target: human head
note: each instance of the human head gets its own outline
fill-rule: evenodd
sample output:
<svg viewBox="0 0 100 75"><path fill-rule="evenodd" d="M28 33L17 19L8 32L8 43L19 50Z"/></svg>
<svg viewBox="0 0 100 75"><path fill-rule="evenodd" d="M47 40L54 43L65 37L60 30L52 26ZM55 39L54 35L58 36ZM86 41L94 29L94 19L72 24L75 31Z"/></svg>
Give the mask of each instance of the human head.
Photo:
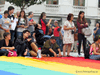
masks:
<svg viewBox="0 0 100 75"><path fill-rule="evenodd" d="M23 37L24 39L29 37L30 31L28 30L24 30L23 33Z"/></svg>
<svg viewBox="0 0 100 75"><path fill-rule="evenodd" d="M99 23L96 23L96 27L98 28L99 27Z"/></svg>
<svg viewBox="0 0 100 75"><path fill-rule="evenodd" d="M50 39L52 44L55 44L56 42L56 37L54 36L52 36L51 39Z"/></svg>
<svg viewBox="0 0 100 75"><path fill-rule="evenodd" d="M72 21L74 17L73 18L74 15L70 13L69 15L68 13L67 19L68 21Z"/></svg>
<svg viewBox="0 0 100 75"><path fill-rule="evenodd" d="M14 12L14 7L13 6L9 6L8 8L8 12L11 14L15 13Z"/></svg>
<svg viewBox="0 0 100 75"><path fill-rule="evenodd" d="M54 24L57 28L58 24L58 21L54 21Z"/></svg>
<svg viewBox="0 0 100 75"><path fill-rule="evenodd" d="M46 19L46 13L44 12L42 12L40 17L39 20L40 21L42 19Z"/></svg>
<svg viewBox="0 0 100 75"><path fill-rule="evenodd" d="M11 38L11 36L9 32L5 32L3 35L4 39L6 39L10 40Z"/></svg>
<svg viewBox="0 0 100 75"><path fill-rule="evenodd" d="M96 42L100 43L100 36L98 35L96 35L94 39L94 42Z"/></svg>
<svg viewBox="0 0 100 75"><path fill-rule="evenodd" d="M34 16L33 12L29 12L28 15L29 16L32 18Z"/></svg>
<svg viewBox="0 0 100 75"><path fill-rule="evenodd" d="M4 11L4 17L7 18L8 16L8 11L6 11L8 10Z"/></svg>

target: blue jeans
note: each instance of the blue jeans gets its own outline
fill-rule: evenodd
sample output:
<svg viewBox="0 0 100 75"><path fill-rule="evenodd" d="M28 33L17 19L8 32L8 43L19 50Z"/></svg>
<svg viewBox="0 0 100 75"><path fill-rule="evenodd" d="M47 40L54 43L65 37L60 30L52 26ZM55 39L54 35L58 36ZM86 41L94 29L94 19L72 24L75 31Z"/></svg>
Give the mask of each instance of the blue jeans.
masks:
<svg viewBox="0 0 100 75"><path fill-rule="evenodd" d="M4 55L8 55L8 51L5 49L1 49L0 52L0 56Z"/></svg>
<svg viewBox="0 0 100 75"><path fill-rule="evenodd" d="M44 35L46 36L43 36L43 38L47 38L50 39L52 37L48 35Z"/></svg>
<svg viewBox="0 0 100 75"><path fill-rule="evenodd" d="M12 43L14 41L15 31L14 30L10 30L11 36Z"/></svg>
<svg viewBox="0 0 100 75"><path fill-rule="evenodd" d="M100 55L90 55L90 57L88 58L95 60L100 60Z"/></svg>
<svg viewBox="0 0 100 75"><path fill-rule="evenodd" d="M17 32L17 38L21 36L22 36L22 32Z"/></svg>

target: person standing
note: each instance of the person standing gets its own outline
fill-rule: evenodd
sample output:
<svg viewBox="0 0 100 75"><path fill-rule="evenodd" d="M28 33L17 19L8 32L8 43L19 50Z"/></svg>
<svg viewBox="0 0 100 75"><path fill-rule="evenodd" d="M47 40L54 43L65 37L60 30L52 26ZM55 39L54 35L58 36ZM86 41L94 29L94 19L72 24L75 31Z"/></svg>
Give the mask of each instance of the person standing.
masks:
<svg viewBox="0 0 100 75"><path fill-rule="evenodd" d="M9 13L8 17L11 21L12 24L11 25L10 34L11 32L11 40L14 41L15 32L16 31L12 29L13 23L15 18L13 14L14 12L14 7L13 6L9 6L8 9L8 15Z"/></svg>
<svg viewBox="0 0 100 75"><path fill-rule="evenodd" d="M100 35L100 31L99 24L98 22L96 25L96 28L94 28L94 35L93 33L94 37L94 39L96 35Z"/></svg>
<svg viewBox="0 0 100 75"><path fill-rule="evenodd" d="M11 25L11 21L8 17L8 11L6 11L4 12L4 16L1 20L0 18L0 40L4 39L3 34L6 32L10 32Z"/></svg>
<svg viewBox="0 0 100 75"><path fill-rule="evenodd" d="M41 24L42 28L44 34L47 35L49 31L49 28L48 28L52 20L51 18L47 24L46 19L46 13L44 12L43 11L39 19L39 24Z"/></svg>
<svg viewBox="0 0 100 75"><path fill-rule="evenodd" d="M54 21L55 29L54 27L54 32L53 33L56 38L56 41L62 51L60 43L60 34L63 39L63 36L62 36L60 27L58 25L58 21Z"/></svg>
<svg viewBox="0 0 100 75"><path fill-rule="evenodd" d="M33 12L29 12L28 14L28 18L27 18L29 22L29 25L28 30L30 31L33 42L34 40L34 38L32 36L35 28L34 27L36 24L36 22L32 19L34 15Z"/></svg>
<svg viewBox="0 0 100 75"><path fill-rule="evenodd" d="M83 45L84 53L85 55L86 45L86 39L84 34L82 34L82 29L89 26L88 25L88 24L84 16L84 11L80 11L78 17L77 21L78 31L78 43L79 41L78 50L78 57L80 57L81 56L80 51L82 41L83 41Z"/></svg>
<svg viewBox="0 0 100 75"><path fill-rule="evenodd" d="M27 18L25 14L25 11L22 10L20 13L18 20L17 27L17 37L22 36L22 32L28 28L28 22Z"/></svg>
<svg viewBox="0 0 100 75"><path fill-rule="evenodd" d="M73 14L68 14L67 20L64 24L64 32L63 45L64 43L63 50L63 54L64 58L66 55L65 54L66 48L68 45L67 53L67 57L70 57L71 46L74 42L74 32L76 31L76 27L74 26L73 19L73 17L74 19Z"/></svg>

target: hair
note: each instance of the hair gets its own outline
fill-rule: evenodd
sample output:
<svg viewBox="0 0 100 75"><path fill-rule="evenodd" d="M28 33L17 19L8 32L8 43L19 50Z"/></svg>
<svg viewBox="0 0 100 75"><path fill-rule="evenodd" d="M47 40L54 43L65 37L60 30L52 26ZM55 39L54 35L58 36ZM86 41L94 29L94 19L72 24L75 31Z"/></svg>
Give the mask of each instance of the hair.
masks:
<svg viewBox="0 0 100 75"><path fill-rule="evenodd" d="M56 37L54 36L51 37L52 41L54 38L56 41Z"/></svg>
<svg viewBox="0 0 100 75"><path fill-rule="evenodd" d="M67 19L68 21L71 20L71 17L74 16L74 15L70 13L69 15L68 13Z"/></svg>
<svg viewBox="0 0 100 75"><path fill-rule="evenodd" d="M13 6L9 6L8 9L8 11L10 11L14 9L14 7Z"/></svg>
<svg viewBox="0 0 100 75"><path fill-rule="evenodd" d="M10 34L9 32L5 32L3 35L4 38Z"/></svg>
<svg viewBox="0 0 100 75"><path fill-rule="evenodd" d="M26 11L22 10L20 12L18 23L19 23L21 17L21 13L24 12L24 18L26 22L27 25L27 18L25 14L25 12Z"/></svg>
<svg viewBox="0 0 100 75"><path fill-rule="evenodd" d="M4 14L8 14L8 13L7 9L5 12L4 10Z"/></svg>
<svg viewBox="0 0 100 75"><path fill-rule="evenodd" d="M28 15L29 16L34 12L29 12Z"/></svg>
<svg viewBox="0 0 100 75"><path fill-rule="evenodd" d="M39 29L38 28L38 24L35 25L35 30Z"/></svg>
<svg viewBox="0 0 100 75"><path fill-rule="evenodd" d="M78 15L78 17L77 21L80 23L81 23L80 16L82 13L86 13L84 11L80 11ZM82 19L84 24L85 22L86 24L86 20L84 15Z"/></svg>
<svg viewBox="0 0 100 75"><path fill-rule="evenodd" d="M99 34L98 36L97 34L94 39L94 42L98 41L100 38Z"/></svg>
<svg viewBox="0 0 100 75"><path fill-rule="evenodd" d="M39 18L39 23L43 17L46 13L44 12L42 12Z"/></svg>
<svg viewBox="0 0 100 75"><path fill-rule="evenodd" d="M23 34L27 32L31 33L30 32L29 30L25 30L24 29Z"/></svg>

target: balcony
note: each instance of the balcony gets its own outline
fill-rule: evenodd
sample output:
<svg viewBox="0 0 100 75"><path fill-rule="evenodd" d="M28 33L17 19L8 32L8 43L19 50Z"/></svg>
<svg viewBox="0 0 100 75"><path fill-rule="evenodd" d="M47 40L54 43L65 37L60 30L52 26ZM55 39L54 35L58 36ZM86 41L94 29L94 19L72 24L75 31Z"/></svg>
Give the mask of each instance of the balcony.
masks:
<svg viewBox="0 0 100 75"><path fill-rule="evenodd" d="M74 15L78 15L80 11L84 11L86 15L86 7L84 6L73 6L73 13Z"/></svg>
<svg viewBox="0 0 100 75"><path fill-rule="evenodd" d="M47 4L46 3L45 8L46 13L51 13L54 14L52 13L56 14L59 13L59 5Z"/></svg>

